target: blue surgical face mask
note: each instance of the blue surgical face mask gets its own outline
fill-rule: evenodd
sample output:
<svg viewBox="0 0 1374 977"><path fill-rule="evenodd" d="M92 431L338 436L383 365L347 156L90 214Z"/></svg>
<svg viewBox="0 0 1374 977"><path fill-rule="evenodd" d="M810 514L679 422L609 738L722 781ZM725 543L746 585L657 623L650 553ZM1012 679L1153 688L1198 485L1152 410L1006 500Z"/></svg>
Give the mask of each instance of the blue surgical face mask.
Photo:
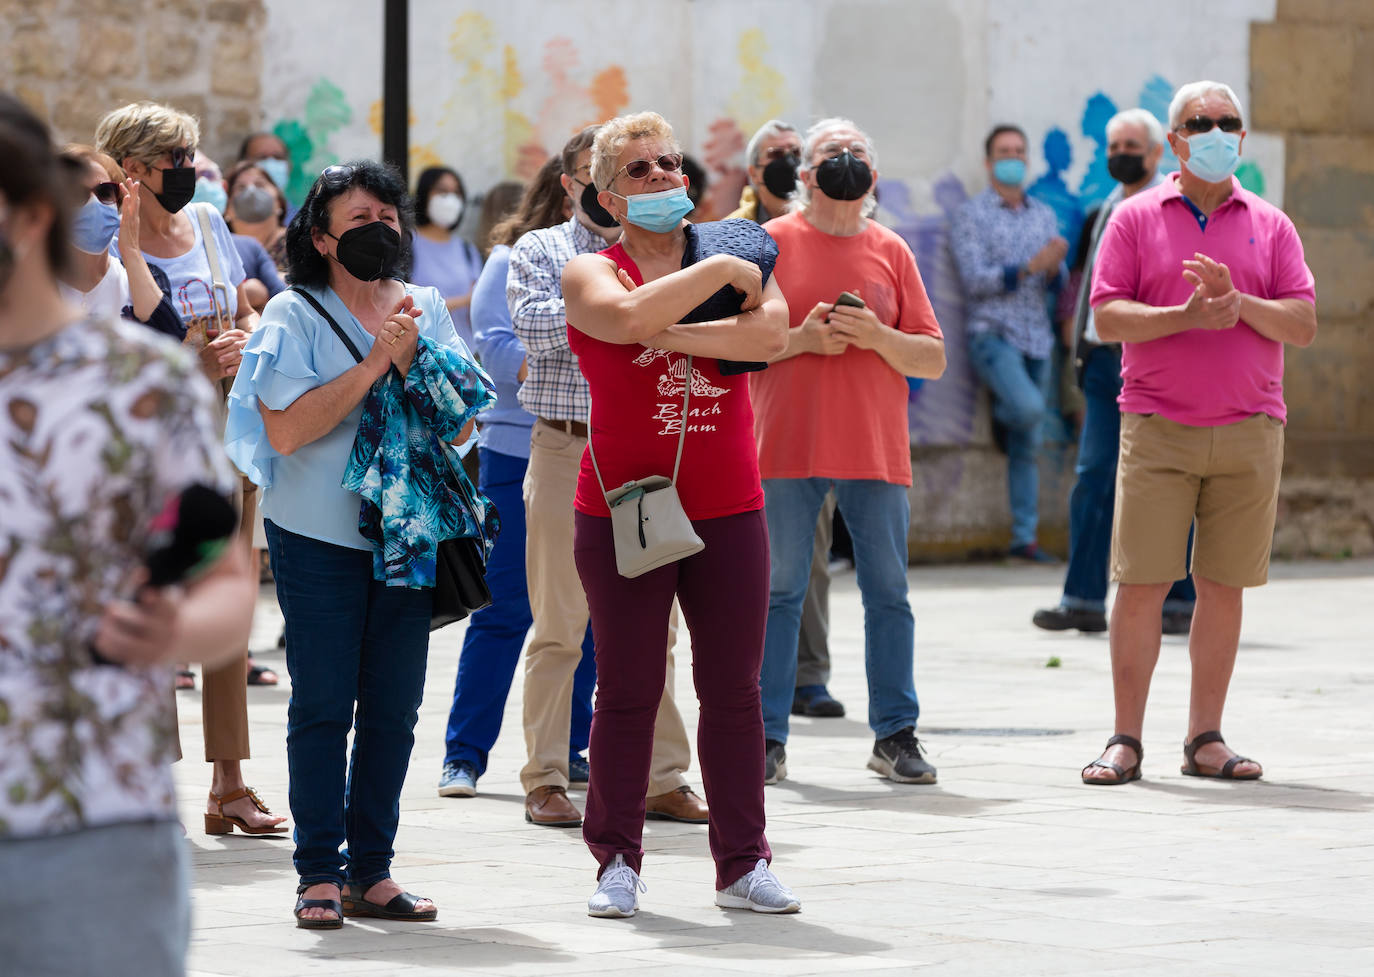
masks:
<svg viewBox="0 0 1374 977"><path fill-rule="evenodd" d="M218 212L223 213L228 201L226 192L223 186L219 181L203 177L197 180L194 193L191 199L191 203L203 202L211 204Z"/></svg>
<svg viewBox="0 0 1374 977"><path fill-rule="evenodd" d="M1207 183L1217 183L1229 180L1238 167L1240 159L1240 133L1224 133L1218 126L1207 132L1193 135L1186 139L1189 151L1188 159L1182 163L1192 174Z"/></svg>
<svg viewBox="0 0 1374 977"><path fill-rule="evenodd" d="M993 176L997 183L1007 186L1019 186L1024 182L1026 174L1026 165L1023 160L1011 158L1003 158L995 161L993 165Z"/></svg>
<svg viewBox="0 0 1374 977"><path fill-rule="evenodd" d="M285 160L270 157L260 159L254 162L255 166L263 172L276 186L280 190L285 192L290 174L290 164Z"/></svg>
<svg viewBox="0 0 1374 977"><path fill-rule="evenodd" d="M627 196L616 194L627 201L627 211L626 218L629 222L646 230L657 233L666 233L675 229L684 217L694 209L694 205L689 198L685 186L680 186L665 191Z"/></svg>
<svg viewBox="0 0 1374 977"><path fill-rule="evenodd" d="M120 216L118 208L112 204L103 204L92 195L87 203L76 212L72 227L73 243L81 252L94 255L105 253L119 228L120 224Z"/></svg>

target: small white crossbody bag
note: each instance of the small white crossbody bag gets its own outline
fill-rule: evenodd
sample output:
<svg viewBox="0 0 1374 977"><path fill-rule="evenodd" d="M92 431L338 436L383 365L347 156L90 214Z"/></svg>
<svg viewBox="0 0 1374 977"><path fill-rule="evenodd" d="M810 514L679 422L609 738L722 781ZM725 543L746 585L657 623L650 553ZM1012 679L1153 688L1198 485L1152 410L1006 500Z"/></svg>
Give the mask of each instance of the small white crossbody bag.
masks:
<svg viewBox="0 0 1374 977"><path fill-rule="evenodd" d="M590 413L588 419L588 446L595 474L610 511L618 571L623 577L633 578L701 551L705 544L695 532L683 508L675 485L685 441L692 374L692 357L688 356L684 379L684 398L679 441L672 477L653 475L629 481L607 493L597 462L591 436Z"/></svg>

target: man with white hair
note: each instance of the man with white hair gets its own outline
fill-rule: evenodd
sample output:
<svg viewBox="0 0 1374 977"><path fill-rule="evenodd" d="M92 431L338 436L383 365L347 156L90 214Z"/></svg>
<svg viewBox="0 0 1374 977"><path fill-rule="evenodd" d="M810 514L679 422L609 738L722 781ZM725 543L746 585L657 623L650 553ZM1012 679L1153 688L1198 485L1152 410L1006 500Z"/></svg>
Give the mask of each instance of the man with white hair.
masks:
<svg viewBox="0 0 1374 977"><path fill-rule="evenodd" d="M950 226L950 245L964 290L968 312L969 355L971 366L993 395L994 435L1007 453L1008 493L1012 524L1009 556L1031 562L1059 562L1038 547L1038 451L1046 405L1044 389L1054 338L1047 305L1047 291L1067 274L1062 262L1068 249L1051 207L1025 194L1028 156L1026 134L1017 125L995 125L985 140L985 162L990 186L960 207Z"/></svg>
<svg viewBox="0 0 1374 977"><path fill-rule="evenodd" d="M830 574L829 557L833 536L836 503L833 493L827 493L817 522L808 590L803 604L798 649L798 662L792 714L820 718L845 716L844 706L828 690L831 669L828 639ZM747 219L761 224L786 212L789 200L795 191L802 150L801 135L789 124L773 118L765 123L751 138L746 149L749 182L742 191L739 207L727 217Z"/></svg>
<svg viewBox="0 0 1374 977"><path fill-rule="evenodd" d="M938 378L945 366L943 339L910 250L900 237L870 219L878 162L869 138L849 120L829 119L814 124L806 135L798 192L799 209L766 225L781 251L774 273L792 311L787 349L766 370L752 375L751 389L770 543L770 599L760 682L765 736L765 783L786 777L786 743L796 675L799 619L808 581L817 516L827 492L833 490L853 540L858 582L865 610L865 659L869 690L868 720L877 740L868 767L899 783L934 783L937 771L923 759L915 731L919 710L914 683L914 625L907 595L907 542L911 469L906 377Z"/></svg>
<svg viewBox="0 0 1374 977"><path fill-rule="evenodd" d="M1198 599L1190 635L1191 691L1183 774L1246 781L1261 777L1261 765L1228 749L1219 728L1238 648L1244 588L1266 583L1281 468L1286 409L1282 393L1284 344L1309 346L1317 331L1314 284L1294 225L1281 211L1244 189L1234 177L1245 133L1240 99L1223 83L1204 81L1183 86L1170 103L1168 138L1183 170L1117 207L1102 237L1090 299L1100 338L1123 343L1120 452L1112 546L1112 576L1119 582L1110 627L1116 729L1102 755L1081 771L1085 783L1111 785L1140 779L1143 748L1140 740L1149 686L1160 648L1160 613L1169 585L1186 570L1188 526L1195 523L1192 564Z"/></svg>
<svg viewBox="0 0 1374 977"><path fill-rule="evenodd" d="M729 214L727 218L743 218L761 224L786 212L788 201L795 189L802 148L801 137L794 126L776 119L769 119L751 138L746 149L748 183L743 189L737 209Z"/></svg>
<svg viewBox="0 0 1374 977"><path fill-rule="evenodd" d="M1163 177L1157 172L1164 146L1164 131L1159 121L1146 109L1134 108L1117 113L1106 125L1109 172L1118 183L1100 207L1088 243L1082 281L1075 308L1074 352L1085 408L1076 467L1077 479L1070 497L1070 556L1059 606L1037 610L1032 623L1045 630L1107 631L1105 603L1120 424L1121 344L1103 342L1098 336L1088 299L1095 254L1108 219L1119 202L1158 184ZM1175 582L1164 602L1162 620L1163 633L1184 634L1189 630L1195 597L1190 576Z"/></svg>

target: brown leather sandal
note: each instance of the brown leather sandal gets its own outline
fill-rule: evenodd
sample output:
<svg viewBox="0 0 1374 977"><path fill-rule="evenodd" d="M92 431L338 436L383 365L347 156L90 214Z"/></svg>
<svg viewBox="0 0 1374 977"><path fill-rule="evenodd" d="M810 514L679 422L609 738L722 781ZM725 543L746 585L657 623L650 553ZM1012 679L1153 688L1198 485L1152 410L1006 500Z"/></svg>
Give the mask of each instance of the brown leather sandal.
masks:
<svg viewBox="0 0 1374 977"><path fill-rule="evenodd" d="M1190 742L1185 742L1184 747L1185 762L1181 767L1181 773L1190 776L1215 779L1242 780L1258 780L1262 775L1262 770L1253 773L1235 774L1235 767L1242 763L1251 763L1259 766L1257 761L1238 755L1231 756L1222 767L1205 769L1196 762L1195 755L1199 747L1215 742L1225 744L1222 734L1217 730L1200 733Z"/></svg>
<svg viewBox="0 0 1374 977"><path fill-rule="evenodd" d="M1091 785L1120 785L1141 779L1141 764L1143 760L1143 746L1139 740L1126 734L1115 734L1107 742L1106 748L1118 745L1124 745L1135 751L1137 759L1131 767L1123 769L1119 764L1104 760L1100 757L1084 767L1081 773L1083 783ZM1089 778L1086 773L1093 768L1100 768L1112 771L1116 779Z"/></svg>
<svg viewBox="0 0 1374 977"><path fill-rule="evenodd" d="M423 898L404 891L382 906L365 900L363 890L353 885L347 885L342 891L342 909L344 917L368 917L388 920L411 921L431 921L437 919L437 907L433 906L427 910L417 910L416 907Z"/></svg>
<svg viewBox="0 0 1374 977"><path fill-rule="evenodd" d="M244 787L223 795L218 795L211 791L209 795L210 799L218 808L218 814L205 813L204 818L205 831L209 835L218 835L231 834L235 827L245 834L254 835L279 834L287 832L290 828L284 823L271 826L251 826L240 816L224 813L224 805L244 797L249 798L258 810L264 814L271 814L270 810L262 801L253 788Z"/></svg>

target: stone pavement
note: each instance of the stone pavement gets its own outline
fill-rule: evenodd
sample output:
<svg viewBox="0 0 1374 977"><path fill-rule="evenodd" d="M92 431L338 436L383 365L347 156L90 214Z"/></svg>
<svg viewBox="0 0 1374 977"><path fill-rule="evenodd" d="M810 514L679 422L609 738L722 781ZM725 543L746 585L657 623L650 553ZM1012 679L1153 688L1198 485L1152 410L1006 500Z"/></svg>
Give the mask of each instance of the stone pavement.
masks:
<svg viewBox="0 0 1374 977"><path fill-rule="evenodd" d="M1189 672L1184 639L1166 638L1147 722L1144 781L1119 788L1084 787L1077 773L1110 735L1110 684L1106 637L1040 632L1028 623L1034 608L1055 602L1063 576L1060 569L993 565L913 568L910 575L917 626L917 683L924 709L920 734L941 774L936 787L896 786L868 772L860 606L852 573L837 578L832 597L833 692L851 709L847 719L794 720L787 780L766 793L774 867L804 902L799 916L771 917L715 909L705 827L648 822L641 914L629 921L586 917L595 869L578 832L525 825L516 773L523 760L518 679L507 708L506 725L476 799L440 799L435 792L462 625L441 631L431 648L429 679L402 808L394 875L441 907L434 924L347 921L342 931L298 931L290 918L295 882L286 839L205 836L199 828L209 769L187 760L176 768L193 857L194 928L189 968L194 975L433 974L719 974L1041 974L1374 975L1374 680L1374 560L1275 565L1272 584L1248 595L1242 649L1225 730L1237 748L1266 765L1259 784L1218 783L1179 775ZM259 655L282 672L283 687L249 690L254 758L244 769L267 801L286 814L285 671L279 651ZM255 648L270 648L279 624L275 603L266 589L255 626ZM200 739L197 694L179 694L187 757ZM695 726L688 653L682 648L676 685L688 724Z"/></svg>

